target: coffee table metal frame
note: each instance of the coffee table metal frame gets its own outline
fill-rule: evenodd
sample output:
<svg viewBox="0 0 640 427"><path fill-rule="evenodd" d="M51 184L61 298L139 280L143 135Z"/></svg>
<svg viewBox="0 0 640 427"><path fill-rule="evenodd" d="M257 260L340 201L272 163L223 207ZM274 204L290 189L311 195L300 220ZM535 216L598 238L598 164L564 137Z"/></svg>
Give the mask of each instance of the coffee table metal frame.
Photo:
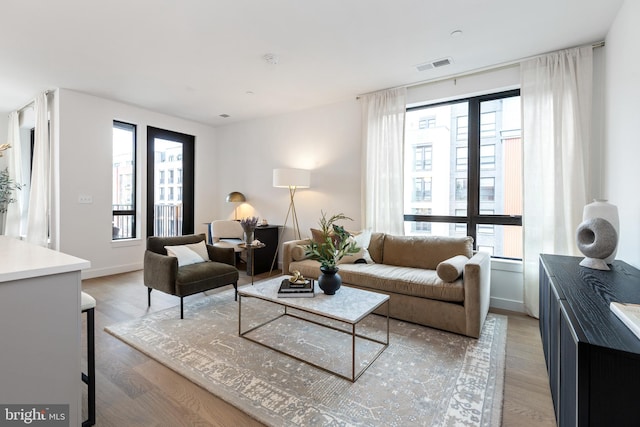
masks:
<svg viewBox="0 0 640 427"><path fill-rule="evenodd" d="M389 296L380 293L384 298L378 303L372 306L353 321L334 315L317 310L311 310L303 305L296 304L296 300L304 300L308 301L318 297L310 298L277 298L255 292L256 287L252 287L246 290L238 289L238 301L239 305L238 318L238 330L239 336L325 371L351 381L355 382L389 345ZM285 316L289 316L347 334L351 334L351 376L345 375L301 358L252 338L247 334ZM250 298L256 298L276 304L284 307L284 312L271 319L242 332L242 296ZM386 340L384 341L356 333L356 325L384 304L386 304ZM356 337L383 345L360 371L355 372ZM351 326L350 331L309 319L288 311L290 308L329 319L345 323ZM278 287L280 282L271 280L268 284ZM357 288L349 288L361 292L370 292ZM316 283L315 293L321 292ZM340 298L339 294L330 298ZM287 276L281 276L280 280Z"/></svg>

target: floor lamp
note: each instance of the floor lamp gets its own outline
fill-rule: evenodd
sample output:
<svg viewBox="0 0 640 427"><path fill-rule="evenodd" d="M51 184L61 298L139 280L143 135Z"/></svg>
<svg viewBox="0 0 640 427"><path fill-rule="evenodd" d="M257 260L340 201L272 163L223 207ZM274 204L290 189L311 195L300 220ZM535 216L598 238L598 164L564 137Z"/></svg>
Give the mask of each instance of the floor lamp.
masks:
<svg viewBox="0 0 640 427"><path fill-rule="evenodd" d="M310 188L310 171L301 169L273 169L273 187L280 188L288 188L290 193L290 201L288 211L284 221L283 230L278 239L278 246L273 259L269 276L273 270L282 239L290 216L291 215L294 238L300 240L301 236L294 200L295 193L298 188Z"/></svg>

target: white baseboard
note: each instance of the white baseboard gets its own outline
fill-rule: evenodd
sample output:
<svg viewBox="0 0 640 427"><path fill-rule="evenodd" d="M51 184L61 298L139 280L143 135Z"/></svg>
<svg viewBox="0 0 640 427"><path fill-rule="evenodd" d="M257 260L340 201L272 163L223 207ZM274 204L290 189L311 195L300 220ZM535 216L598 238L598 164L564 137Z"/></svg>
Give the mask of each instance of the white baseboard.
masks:
<svg viewBox="0 0 640 427"><path fill-rule="evenodd" d="M101 268L83 270L81 274L81 279L88 279L118 274L134 271L141 270L143 269L143 263L134 263L132 264L128 264L116 266Z"/></svg>
<svg viewBox="0 0 640 427"><path fill-rule="evenodd" d="M490 307L495 308L517 312L526 313L525 307L523 301L511 300L508 299L491 297L490 300Z"/></svg>

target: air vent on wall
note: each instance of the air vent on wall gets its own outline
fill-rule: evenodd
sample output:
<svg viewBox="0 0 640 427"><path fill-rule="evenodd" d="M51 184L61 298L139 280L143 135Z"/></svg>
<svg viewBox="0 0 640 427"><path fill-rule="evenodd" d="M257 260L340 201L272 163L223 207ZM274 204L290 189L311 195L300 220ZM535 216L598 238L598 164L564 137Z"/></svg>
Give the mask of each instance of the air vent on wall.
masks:
<svg viewBox="0 0 640 427"><path fill-rule="evenodd" d="M443 58L417 65L416 64L416 69L421 72L424 71L435 68L438 68L444 66L449 65L453 62L451 57L446 57L448 58Z"/></svg>

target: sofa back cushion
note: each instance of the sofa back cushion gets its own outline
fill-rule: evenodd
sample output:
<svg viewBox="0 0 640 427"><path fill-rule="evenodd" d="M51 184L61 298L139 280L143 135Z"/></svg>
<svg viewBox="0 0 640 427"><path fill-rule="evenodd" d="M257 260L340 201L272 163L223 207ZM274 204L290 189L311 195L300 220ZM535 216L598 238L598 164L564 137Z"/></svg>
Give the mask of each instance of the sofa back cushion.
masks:
<svg viewBox="0 0 640 427"><path fill-rule="evenodd" d="M471 259L473 253L473 240L470 236L462 237L426 236L402 236L384 235L383 253L383 264L435 270L440 262L457 255L463 255Z"/></svg>
<svg viewBox="0 0 640 427"><path fill-rule="evenodd" d="M385 233L374 232L371 235L368 248L369 254L372 259L374 263L383 263L383 248L385 237Z"/></svg>

